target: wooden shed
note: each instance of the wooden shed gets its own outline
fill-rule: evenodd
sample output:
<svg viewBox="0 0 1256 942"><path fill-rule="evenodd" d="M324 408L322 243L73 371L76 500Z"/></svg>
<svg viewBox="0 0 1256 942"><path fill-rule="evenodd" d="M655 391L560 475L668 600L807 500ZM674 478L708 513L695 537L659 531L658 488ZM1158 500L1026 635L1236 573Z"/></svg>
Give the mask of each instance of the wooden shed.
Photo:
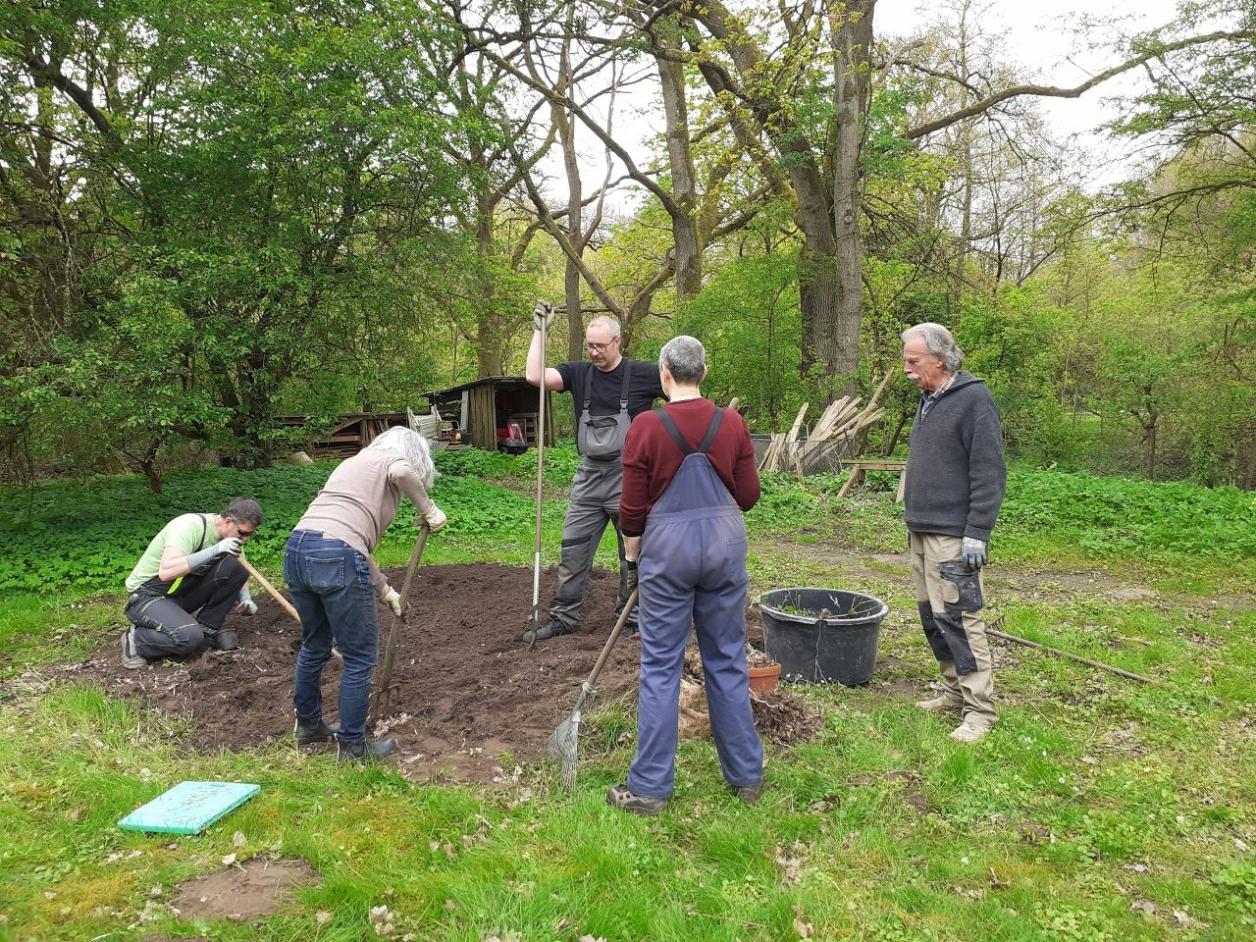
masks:
<svg viewBox="0 0 1256 942"><path fill-rule="evenodd" d="M354 455L364 448L379 434L393 426L408 426L408 414L403 412L349 413L337 415L325 431L313 434L303 445L304 450L313 458L346 458ZM305 426L310 422L310 417L302 415L285 415L274 418L277 425L289 428Z"/></svg>
<svg viewBox="0 0 1256 942"><path fill-rule="evenodd" d="M423 393L445 420L457 420L465 442L486 450L496 450L498 441L511 420L518 422L530 447L535 447L538 422L539 390L528 383L524 377L498 376L484 378L445 389ZM546 446L554 443L552 400L551 393L545 393L545 418Z"/></svg>

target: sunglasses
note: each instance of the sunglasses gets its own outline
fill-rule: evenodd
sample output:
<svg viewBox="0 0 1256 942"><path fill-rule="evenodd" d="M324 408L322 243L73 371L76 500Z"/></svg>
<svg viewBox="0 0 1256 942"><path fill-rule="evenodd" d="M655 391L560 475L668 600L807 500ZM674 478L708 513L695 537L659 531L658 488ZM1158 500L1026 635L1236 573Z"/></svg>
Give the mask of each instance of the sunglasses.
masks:
<svg viewBox="0 0 1256 942"><path fill-rule="evenodd" d="M237 529L237 536L239 539L246 540L256 533L256 528L246 530L238 526Z"/></svg>

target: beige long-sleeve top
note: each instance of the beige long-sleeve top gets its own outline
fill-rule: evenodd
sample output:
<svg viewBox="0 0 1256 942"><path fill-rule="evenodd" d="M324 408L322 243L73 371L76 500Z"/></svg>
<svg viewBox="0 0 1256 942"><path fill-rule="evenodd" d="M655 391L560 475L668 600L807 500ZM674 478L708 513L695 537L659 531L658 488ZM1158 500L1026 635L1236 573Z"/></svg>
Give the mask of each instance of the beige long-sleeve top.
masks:
<svg viewBox="0 0 1256 942"><path fill-rule="evenodd" d="M294 529L321 532L327 537L340 540L367 556L374 592L381 599L387 594L388 583L371 556L383 533L393 521L403 493L422 514L434 506L421 480L407 462L388 451L368 449L342 462L332 474Z"/></svg>

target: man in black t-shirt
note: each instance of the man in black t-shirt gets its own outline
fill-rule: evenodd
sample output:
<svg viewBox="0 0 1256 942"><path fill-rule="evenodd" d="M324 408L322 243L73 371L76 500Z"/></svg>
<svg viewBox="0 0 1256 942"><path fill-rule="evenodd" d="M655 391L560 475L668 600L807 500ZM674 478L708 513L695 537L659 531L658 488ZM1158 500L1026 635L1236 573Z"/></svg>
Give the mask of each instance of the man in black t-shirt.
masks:
<svg viewBox="0 0 1256 942"><path fill-rule="evenodd" d="M613 318L601 316L588 323L585 340L590 361L569 362L543 370L542 325L553 314L547 305L539 305L534 313L534 333L527 360L526 375L529 382L553 391L572 393L577 441L581 461L574 478L563 529L558 584L546 623L524 633L528 643L571 633L577 626L595 554L608 522L614 525L619 540L620 580L617 613L629 597L629 564L624 560L624 543L617 526L622 480L622 447L632 417L651 408L655 399L663 396L657 364L623 358L620 326ZM635 612L628 623L635 627Z"/></svg>

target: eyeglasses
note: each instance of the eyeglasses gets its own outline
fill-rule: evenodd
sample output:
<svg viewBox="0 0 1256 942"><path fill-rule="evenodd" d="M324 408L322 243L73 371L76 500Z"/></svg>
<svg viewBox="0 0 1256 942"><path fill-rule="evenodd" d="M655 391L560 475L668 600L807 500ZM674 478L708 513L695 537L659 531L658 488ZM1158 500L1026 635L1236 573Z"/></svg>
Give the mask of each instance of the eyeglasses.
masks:
<svg viewBox="0 0 1256 942"><path fill-rule="evenodd" d="M586 346L589 351L597 353L600 353L605 351L616 342L620 338L614 338L613 340L605 343L586 342Z"/></svg>
<svg viewBox="0 0 1256 942"><path fill-rule="evenodd" d="M246 530L237 526L237 536L239 539L246 540L255 534L257 528Z"/></svg>

